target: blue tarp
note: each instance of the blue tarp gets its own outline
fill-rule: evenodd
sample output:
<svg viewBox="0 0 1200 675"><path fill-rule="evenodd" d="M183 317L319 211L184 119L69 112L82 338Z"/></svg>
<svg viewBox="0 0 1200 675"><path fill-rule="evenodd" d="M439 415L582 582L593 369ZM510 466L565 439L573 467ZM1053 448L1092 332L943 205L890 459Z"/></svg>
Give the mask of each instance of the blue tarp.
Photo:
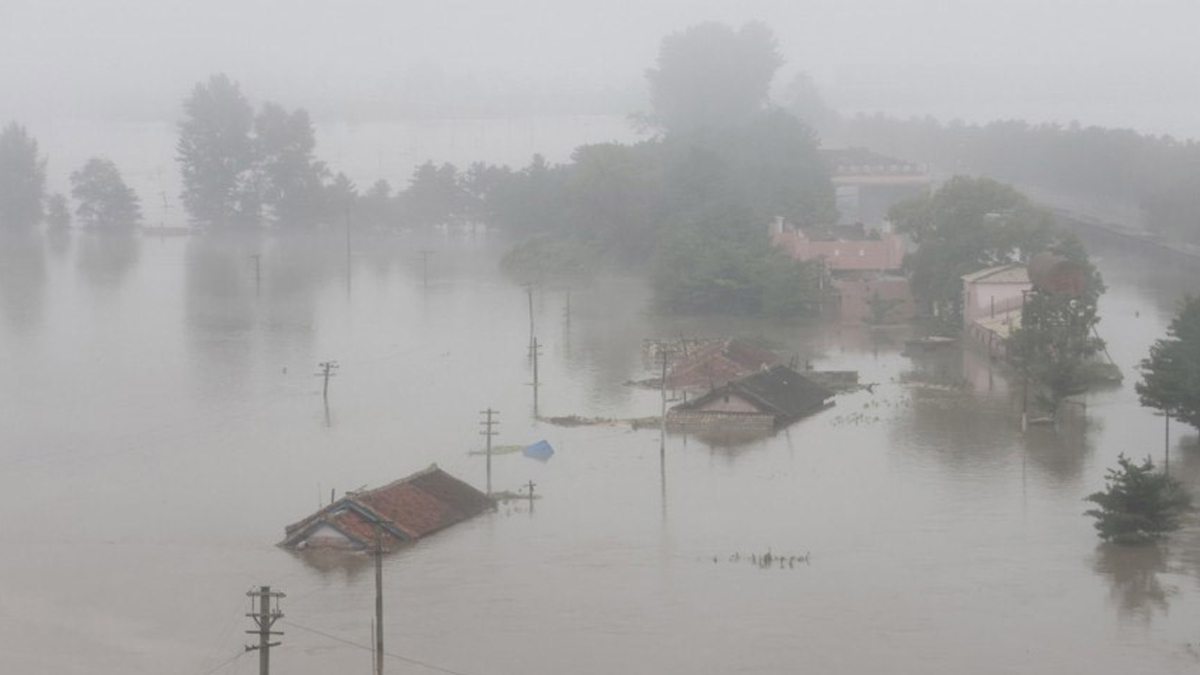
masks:
<svg viewBox="0 0 1200 675"><path fill-rule="evenodd" d="M545 462L554 454L554 450L547 441L542 440L525 447L522 452L526 456L541 461Z"/></svg>

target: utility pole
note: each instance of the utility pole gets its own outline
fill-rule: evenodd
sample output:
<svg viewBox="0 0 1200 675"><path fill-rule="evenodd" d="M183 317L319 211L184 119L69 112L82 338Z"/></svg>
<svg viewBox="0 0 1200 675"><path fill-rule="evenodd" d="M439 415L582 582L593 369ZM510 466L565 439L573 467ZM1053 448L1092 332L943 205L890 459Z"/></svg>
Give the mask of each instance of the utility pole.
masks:
<svg viewBox="0 0 1200 675"><path fill-rule="evenodd" d="M429 256L434 252L430 250L421 250L419 253L422 259L423 287L427 289L428 283L428 277L427 273Z"/></svg>
<svg viewBox="0 0 1200 675"><path fill-rule="evenodd" d="M375 549L374 553L375 561L375 577L376 591L375 608L376 612L375 619L375 675L383 675L384 650L383 629L383 597L382 574L382 524L375 519Z"/></svg>
<svg viewBox="0 0 1200 675"><path fill-rule="evenodd" d="M492 482L491 459L492 437L498 433L492 429L494 426L498 426L499 422L494 417L499 415L498 411L489 408L484 411L480 411L480 415L485 415L485 420L479 423L486 428L478 433L486 436L486 494L490 497L492 493Z"/></svg>
<svg viewBox="0 0 1200 675"><path fill-rule="evenodd" d="M261 254L253 254L249 257L254 261L256 288L256 296L260 294L261 286Z"/></svg>
<svg viewBox="0 0 1200 675"><path fill-rule="evenodd" d="M283 592L271 591L271 586L262 586L257 590L248 591L246 595L251 598L251 607L252 611L245 616L252 618L258 626L258 630L247 630L246 633L259 635L259 645L246 645L245 651L256 650L260 651L259 668L260 675L269 675L269 658L270 648L282 644L278 642L270 642L271 635L281 635L285 633L271 630L275 621L283 617L283 613L278 609L278 599L286 596ZM254 598L258 598L258 611L254 611ZM275 598L275 608L271 608L271 598Z"/></svg>
<svg viewBox="0 0 1200 675"><path fill-rule="evenodd" d="M347 290L349 295L351 287L351 231L350 220L351 202L348 195L345 205L346 258Z"/></svg>
<svg viewBox="0 0 1200 675"><path fill-rule="evenodd" d="M534 332L533 292L533 284L528 282L525 286L527 292L529 319L529 331L530 339L529 348L531 359L533 355L535 341Z"/></svg>
<svg viewBox="0 0 1200 675"><path fill-rule="evenodd" d="M532 343L533 373L533 410L535 419L538 417L539 399L538 393L540 384L539 381L539 358L541 354L541 346L535 336Z"/></svg>
<svg viewBox="0 0 1200 675"><path fill-rule="evenodd" d="M316 376L324 378L323 385L323 398L328 405L328 395L329 379L337 374L332 371L340 367L336 361L319 362L318 367L322 369L322 373L317 373Z"/></svg>
<svg viewBox="0 0 1200 675"><path fill-rule="evenodd" d="M530 479L527 484L528 490L528 495L530 511L532 513L534 506L534 489L536 484Z"/></svg>
<svg viewBox="0 0 1200 675"><path fill-rule="evenodd" d="M656 357L661 363L660 388L661 401L660 430L661 446L665 448L665 434L667 406L667 401L665 385L669 360L670 348L665 341L658 341L658 352Z"/></svg>

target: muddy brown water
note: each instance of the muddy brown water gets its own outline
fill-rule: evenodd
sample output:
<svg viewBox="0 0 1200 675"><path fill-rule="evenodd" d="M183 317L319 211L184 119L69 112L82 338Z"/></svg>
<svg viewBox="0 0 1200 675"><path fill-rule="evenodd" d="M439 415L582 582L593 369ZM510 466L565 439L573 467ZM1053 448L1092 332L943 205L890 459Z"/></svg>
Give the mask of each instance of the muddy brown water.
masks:
<svg viewBox="0 0 1200 675"><path fill-rule="evenodd" d="M630 418L657 415L659 393L622 384L649 376L639 348L644 337L757 335L820 369L855 370L876 388L838 397L836 406L764 439L669 436L661 456L657 430L612 426L556 427L533 420L526 293L496 270L502 239L443 235L357 238L348 279L342 238L141 239L103 243L78 234L67 241L5 241L0 274L0 601L0 671L7 673L254 673L246 590L263 583L285 592L282 645L271 653L274 673L368 672L375 578L369 557L297 555L275 547L284 529L339 491L381 484L434 463L481 487L485 481L479 410L500 410L499 445L548 440L558 453L545 464L512 453L492 459L497 491L537 483L536 508L517 502L385 557L386 672L533 673L1183 673L1200 669L1200 523L1194 522L1161 547L1130 550L1098 546L1083 502L1121 452L1163 460L1163 422L1137 403L1134 366L1165 329L1181 293L1200 290L1200 275L1101 250L1108 287L1100 329L1127 380L1086 396L1086 412L1065 427L1019 430L1019 386L1003 368L961 348L905 356L906 331L654 316L638 279L606 278L570 290L546 287L534 293L543 414ZM1171 473L1200 490L1196 432L1175 425L1171 438ZM316 364L338 360L326 419ZM425 286L418 251L434 249ZM251 254L264 265L257 291Z"/></svg>

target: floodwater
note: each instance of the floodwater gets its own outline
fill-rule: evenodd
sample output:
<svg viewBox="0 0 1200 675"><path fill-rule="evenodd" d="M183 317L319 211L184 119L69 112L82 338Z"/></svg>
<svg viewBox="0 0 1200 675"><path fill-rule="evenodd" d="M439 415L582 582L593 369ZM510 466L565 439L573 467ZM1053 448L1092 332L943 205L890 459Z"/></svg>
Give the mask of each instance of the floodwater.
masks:
<svg viewBox="0 0 1200 675"><path fill-rule="evenodd" d="M855 369L875 390L838 396L836 406L770 437L746 440L667 436L622 425L563 428L534 420L526 293L496 269L507 242L495 235L355 236L348 262L341 236L97 240L77 233L72 239L4 240L0 285L0 542L0 673L257 673L246 590L264 583L286 593L272 668L297 675L369 671L374 589L372 559L362 556L305 557L274 547L284 529L339 491L380 485L434 463L482 488L485 479L479 411L499 409L499 445L548 440L558 452L544 465L517 454L493 457L495 490L536 483L537 505L517 501L384 558L386 672L487 675L545 673L1183 673L1200 669L1200 524L1191 524L1163 546L1130 550L1099 546L1084 503L1120 452L1162 460L1164 421L1137 406L1134 366L1163 332L1180 294L1200 288L1200 274L1100 250L1108 285L1100 328L1127 381L1089 396L1078 420L1021 434L1017 388L1004 370L967 351L904 355L905 331L653 316L641 281L622 277L535 291L533 315L541 344L539 413L627 418L657 415L660 395L624 384L650 375L640 352L643 338L753 335L820 369ZM1200 459L1194 430L1172 427L1171 472L1200 491ZM317 363L336 359L326 418ZM767 550L786 563L756 564ZM434 250L423 274L420 250Z"/></svg>

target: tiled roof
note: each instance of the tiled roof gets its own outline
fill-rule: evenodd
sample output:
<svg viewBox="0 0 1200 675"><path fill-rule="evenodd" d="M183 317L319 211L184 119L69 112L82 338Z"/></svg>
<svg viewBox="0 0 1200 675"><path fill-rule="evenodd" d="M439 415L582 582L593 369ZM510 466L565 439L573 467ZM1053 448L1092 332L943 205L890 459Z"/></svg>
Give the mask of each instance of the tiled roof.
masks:
<svg viewBox="0 0 1200 675"><path fill-rule="evenodd" d="M784 366L778 365L771 368L732 382L690 402L676 406L674 410L684 411L702 408L714 399L728 395L741 396L763 413L773 416L778 425L824 408L828 400L834 396L834 391Z"/></svg>
<svg viewBox="0 0 1200 675"><path fill-rule="evenodd" d="M702 387L714 388L779 363L779 357L771 351L742 340L732 339L703 344L691 350L687 357L676 365L667 376L665 385L671 388Z"/></svg>
<svg viewBox="0 0 1200 675"><path fill-rule="evenodd" d="M434 466L376 489L350 493L301 521L285 528L286 537L282 544L286 546L299 546L309 533L322 524L328 524L346 536L352 545L363 547L373 545L377 520L391 541L402 541L419 538L472 517L492 507L493 502L487 495Z"/></svg>

